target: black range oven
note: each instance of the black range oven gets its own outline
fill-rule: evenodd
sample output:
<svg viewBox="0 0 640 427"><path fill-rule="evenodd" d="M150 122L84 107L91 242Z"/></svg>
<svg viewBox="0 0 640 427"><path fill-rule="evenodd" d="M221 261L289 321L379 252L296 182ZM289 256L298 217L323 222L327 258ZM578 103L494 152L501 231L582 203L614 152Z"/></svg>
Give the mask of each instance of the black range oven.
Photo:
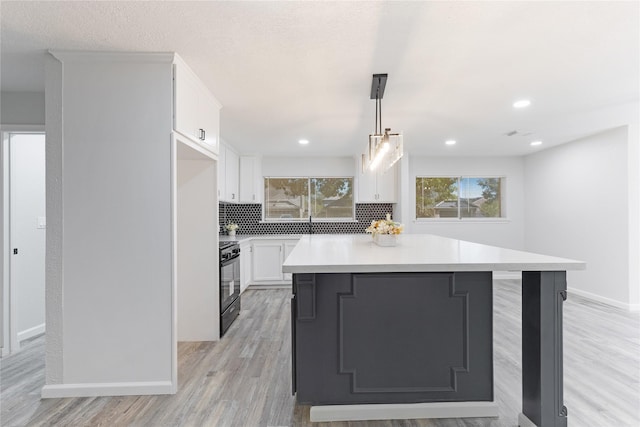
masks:
<svg viewBox="0 0 640 427"><path fill-rule="evenodd" d="M239 314L240 310L240 248L238 242L220 242L219 252L220 264L220 313L221 318L220 323L220 337L224 334Z"/></svg>

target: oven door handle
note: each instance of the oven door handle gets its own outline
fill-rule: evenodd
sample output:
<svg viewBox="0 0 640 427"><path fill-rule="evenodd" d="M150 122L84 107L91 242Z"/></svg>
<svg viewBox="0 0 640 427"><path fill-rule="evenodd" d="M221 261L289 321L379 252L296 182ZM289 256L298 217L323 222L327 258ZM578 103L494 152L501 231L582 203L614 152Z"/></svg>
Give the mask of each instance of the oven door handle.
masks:
<svg viewBox="0 0 640 427"><path fill-rule="evenodd" d="M236 255L221 261L221 266L226 266L230 264L235 260L239 258L239 253Z"/></svg>

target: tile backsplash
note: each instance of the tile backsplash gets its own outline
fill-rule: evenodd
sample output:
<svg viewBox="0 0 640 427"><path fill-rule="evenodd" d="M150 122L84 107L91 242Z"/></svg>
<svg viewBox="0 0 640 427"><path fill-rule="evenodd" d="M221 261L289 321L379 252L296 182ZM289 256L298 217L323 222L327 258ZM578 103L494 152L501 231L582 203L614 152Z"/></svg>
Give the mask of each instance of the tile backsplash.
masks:
<svg viewBox="0 0 640 427"><path fill-rule="evenodd" d="M306 234L309 230L308 222L262 222L262 204L235 204L220 202L219 207L219 226L232 222L238 224L237 234ZM356 221L346 222L313 222L313 232L320 234L336 234L343 233L350 234L365 233L365 229L369 226L372 220L382 219L389 213L393 214L393 203L361 203L356 205Z"/></svg>

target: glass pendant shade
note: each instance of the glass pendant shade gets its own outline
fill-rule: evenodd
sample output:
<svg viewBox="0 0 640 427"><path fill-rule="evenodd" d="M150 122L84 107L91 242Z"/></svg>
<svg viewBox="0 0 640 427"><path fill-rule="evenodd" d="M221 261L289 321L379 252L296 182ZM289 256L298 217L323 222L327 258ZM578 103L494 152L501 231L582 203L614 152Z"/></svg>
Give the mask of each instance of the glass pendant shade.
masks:
<svg viewBox="0 0 640 427"><path fill-rule="evenodd" d="M403 135L399 133L390 134L388 128L384 134L369 134L369 140L368 153L365 157L366 162L363 165L363 169L367 169L371 171L380 170L385 171L392 167L403 155Z"/></svg>

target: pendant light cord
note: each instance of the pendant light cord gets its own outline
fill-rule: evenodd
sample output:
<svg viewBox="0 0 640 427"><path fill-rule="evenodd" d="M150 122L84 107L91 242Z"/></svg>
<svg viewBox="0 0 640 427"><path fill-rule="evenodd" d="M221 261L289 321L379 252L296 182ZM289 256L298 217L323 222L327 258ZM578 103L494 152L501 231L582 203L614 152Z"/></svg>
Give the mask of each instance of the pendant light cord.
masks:
<svg viewBox="0 0 640 427"><path fill-rule="evenodd" d="M382 135L382 120L381 103L381 99L378 99L379 107L378 109L379 113L379 134Z"/></svg>
<svg viewBox="0 0 640 427"><path fill-rule="evenodd" d="M379 101L378 94L378 90L376 93L376 108L375 121L374 134L377 134L378 130L378 105Z"/></svg>

